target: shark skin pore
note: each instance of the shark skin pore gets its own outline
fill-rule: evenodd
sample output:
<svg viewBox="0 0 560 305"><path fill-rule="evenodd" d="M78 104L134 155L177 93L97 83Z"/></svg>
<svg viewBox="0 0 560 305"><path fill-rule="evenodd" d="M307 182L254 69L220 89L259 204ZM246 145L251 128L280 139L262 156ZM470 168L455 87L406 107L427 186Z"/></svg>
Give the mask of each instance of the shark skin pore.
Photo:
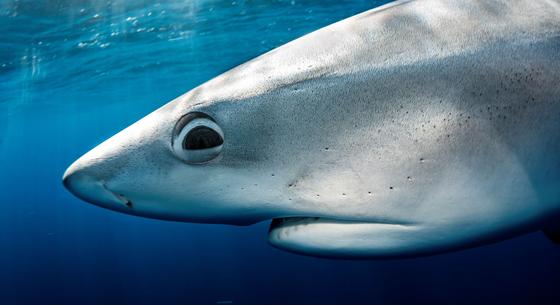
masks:
<svg viewBox="0 0 560 305"><path fill-rule="evenodd" d="M283 45L225 73L180 96L91 150L70 166L62 178L66 187L79 198L103 207L128 214L176 221L246 225L272 219L268 241L275 247L302 254L327 257L362 258L408 257L433 254L487 244L544 228L560 209L560 1L509 0L497 1L426 0L422 1L399 1L350 17Z"/></svg>

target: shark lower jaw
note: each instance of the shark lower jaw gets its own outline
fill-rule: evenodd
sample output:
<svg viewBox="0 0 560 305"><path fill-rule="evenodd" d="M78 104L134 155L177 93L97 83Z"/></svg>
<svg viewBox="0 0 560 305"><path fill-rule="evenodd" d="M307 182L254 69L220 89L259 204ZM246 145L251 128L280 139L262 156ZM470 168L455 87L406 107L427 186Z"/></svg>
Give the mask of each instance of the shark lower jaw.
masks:
<svg viewBox="0 0 560 305"><path fill-rule="evenodd" d="M303 255L330 258L392 258L416 255L429 252L426 245L418 242L418 234L424 228L420 224L407 222L382 220L378 221L348 220L336 218L312 217L287 217L273 219L270 226L268 235L269 243L276 248Z"/></svg>

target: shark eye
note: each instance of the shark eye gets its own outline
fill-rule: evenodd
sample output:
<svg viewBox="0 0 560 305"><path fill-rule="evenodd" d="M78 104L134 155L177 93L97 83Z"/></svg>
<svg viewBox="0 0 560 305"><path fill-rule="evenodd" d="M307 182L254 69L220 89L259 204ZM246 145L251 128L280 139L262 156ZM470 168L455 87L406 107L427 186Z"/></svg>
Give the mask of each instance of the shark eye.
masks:
<svg viewBox="0 0 560 305"><path fill-rule="evenodd" d="M201 112L192 112L185 115L179 119L173 131L172 144L172 148L175 155L180 159L188 163L195 164L205 163L216 158L221 152L223 144L223 133L221 129L211 117Z"/></svg>

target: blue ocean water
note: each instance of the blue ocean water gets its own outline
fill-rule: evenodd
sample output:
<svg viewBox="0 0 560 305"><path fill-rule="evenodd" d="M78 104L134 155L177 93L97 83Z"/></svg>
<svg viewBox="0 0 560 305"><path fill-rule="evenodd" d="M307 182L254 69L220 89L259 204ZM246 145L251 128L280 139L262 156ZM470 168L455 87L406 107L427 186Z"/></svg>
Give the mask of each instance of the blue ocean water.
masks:
<svg viewBox="0 0 560 305"><path fill-rule="evenodd" d="M34 1L0 0L0 304L371 304L560 304L560 249L538 232L497 244L459 252L424 258L400 260L331 260L300 256L273 249L266 242L267 222L245 227L180 223L140 218L105 210L78 200L63 188L60 176L71 162L94 146L168 101L201 83L257 55L328 24L382 4L388 1L233 1L211 0L169 1L96 1L44 0Z"/></svg>

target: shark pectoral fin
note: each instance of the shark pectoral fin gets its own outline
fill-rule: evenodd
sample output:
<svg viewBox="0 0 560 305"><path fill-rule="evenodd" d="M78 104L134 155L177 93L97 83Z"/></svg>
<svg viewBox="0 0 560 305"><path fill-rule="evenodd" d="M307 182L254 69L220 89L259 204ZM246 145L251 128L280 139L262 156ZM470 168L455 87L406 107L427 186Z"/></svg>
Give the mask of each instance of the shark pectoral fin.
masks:
<svg viewBox="0 0 560 305"><path fill-rule="evenodd" d="M416 226L405 224L375 223L338 220L313 217L290 217L274 219L271 224L269 231L269 242L275 247L297 253L314 256L351 258L356 257L388 257L408 255L414 255L418 252L423 252L423 246L414 241Z"/></svg>

